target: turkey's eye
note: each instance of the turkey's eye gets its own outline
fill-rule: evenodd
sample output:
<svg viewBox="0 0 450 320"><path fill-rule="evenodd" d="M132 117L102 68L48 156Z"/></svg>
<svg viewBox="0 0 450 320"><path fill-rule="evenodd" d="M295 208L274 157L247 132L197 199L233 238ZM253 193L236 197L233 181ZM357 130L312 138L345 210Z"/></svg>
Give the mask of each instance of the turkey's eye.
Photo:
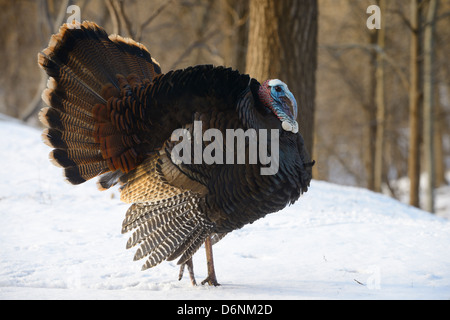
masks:
<svg viewBox="0 0 450 320"><path fill-rule="evenodd" d="M280 92L282 91L282 88L280 86L276 86L275 89L275 91Z"/></svg>

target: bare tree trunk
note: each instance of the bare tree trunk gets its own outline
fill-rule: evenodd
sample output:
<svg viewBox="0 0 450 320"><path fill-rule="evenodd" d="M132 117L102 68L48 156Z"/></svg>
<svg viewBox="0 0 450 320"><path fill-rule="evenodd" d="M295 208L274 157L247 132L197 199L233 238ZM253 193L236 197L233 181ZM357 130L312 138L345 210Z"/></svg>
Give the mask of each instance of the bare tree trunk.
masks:
<svg viewBox="0 0 450 320"><path fill-rule="evenodd" d="M436 161L435 180L435 187L439 187L448 183L445 176L446 172L445 160L445 156L443 144L443 140L445 121L443 106L441 103L441 91L445 91L445 84L441 83L435 88L435 106L436 108L434 113L435 121L435 128L434 132L435 140L435 157Z"/></svg>
<svg viewBox="0 0 450 320"><path fill-rule="evenodd" d="M278 19L275 8L277 2L273 0L250 0L249 17L249 34L246 64L246 72L261 82L269 78L275 78L280 76L280 69L281 46L278 27Z"/></svg>
<svg viewBox="0 0 450 320"><path fill-rule="evenodd" d="M408 169L408 174L410 181L410 196L409 203L414 206L419 207L419 193L420 171L420 95L420 65L419 61L420 51L420 15L419 0L411 0L411 18L410 22L412 30L411 35L410 58L410 71L409 114L409 123L410 129L409 146Z"/></svg>
<svg viewBox="0 0 450 320"><path fill-rule="evenodd" d="M434 36L436 15L438 3L437 0L430 0L429 5L427 19L424 34L424 85L423 89L424 95L424 142L425 168L427 173L426 190L427 195L426 200L425 209L430 212L434 213L434 207L435 167L434 132L434 123L435 119L434 114L434 72L433 68L434 58Z"/></svg>
<svg viewBox="0 0 450 320"><path fill-rule="evenodd" d="M278 78L287 83L290 89L296 97L299 109L299 119L300 131L304 138L307 150L313 155L315 90L315 73L317 65L317 49L318 5L316 0L301 1L293 0L250 0L249 27L249 34L246 64L246 72L261 82L270 78Z"/></svg>
<svg viewBox="0 0 450 320"><path fill-rule="evenodd" d="M368 99L364 106L366 125L364 129L363 144L363 150L366 180L366 187L370 190L374 190L375 183L374 179L375 167L375 151L377 131L377 108L376 99L377 77L377 58L378 56L376 50L371 50L369 56L369 74L368 95ZM378 32L375 28L369 35L369 42L372 47L377 45Z"/></svg>
<svg viewBox="0 0 450 320"><path fill-rule="evenodd" d="M376 97L377 113L376 117L377 121L375 150L374 161L374 191L381 192L381 187L383 180L383 164L385 127L386 109L385 105L384 80L384 59L381 53L377 51L376 87L375 92ZM385 46L385 31L386 25L384 24L377 32L377 43L380 51L383 51ZM379 4L382 17L386 11L386 0L380 0Z"/></svg>

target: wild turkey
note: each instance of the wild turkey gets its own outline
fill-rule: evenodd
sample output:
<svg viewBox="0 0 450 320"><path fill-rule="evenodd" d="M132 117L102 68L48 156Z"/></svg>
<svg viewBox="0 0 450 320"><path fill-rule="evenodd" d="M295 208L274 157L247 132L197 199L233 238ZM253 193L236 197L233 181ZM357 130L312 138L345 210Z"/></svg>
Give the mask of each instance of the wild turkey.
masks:
<svg viewBox="0 0 450 320"><path fill-rule="evenodd" d="M295 99L284 83L279 80L269 80L261 84L256 80L229 68L201 65L162 74L159 64L153 59L144 45L116 35L108 36L104 29L91 22L64 24L57 34L52 36L48 47L38 55L39 65L49 74L48 87L41 96L48 106L40 112L40 120L48 128L43 131L44 142L53 148L49 157L55 165L63 167L66 179L73 184L80 184L99 175L98 187L105 190L119 183L122 201L132 203L123 222L122 233L135 230L127 244L127 248L139 245L134 260L147 258L143 269L154 267L163 261L179 258L180 278L186 263L194 284L191 256L205 243L208 261L208 283L217 285L212 260L211 246L226 234L295 202L309 187L312 165L296 123L297 107ZM261 175L261 170L270 165L260 159L233 164L224 160L211 163L195 161L179 161L182 153L185 160L195 160L192 151L179 152L178 157L174 157L174 151L180 143L191 143L194 150L205 151L214 142L215 149L210 155L221 158L220 151L235 151L232 160L243 154L250 158L251 139L263 139L270 155L276 151L272 146L275 136L279 153L278 169L271 174ZM196 125L201 127L200 138L209 129L215 128L225 135L228 129L254 130L255 135L248 134L244 144L234 146L228 140L221 142L210 139L170 139L177 128L194 135ZM262 135L263 129L269 130L272 134Z"/></svg>

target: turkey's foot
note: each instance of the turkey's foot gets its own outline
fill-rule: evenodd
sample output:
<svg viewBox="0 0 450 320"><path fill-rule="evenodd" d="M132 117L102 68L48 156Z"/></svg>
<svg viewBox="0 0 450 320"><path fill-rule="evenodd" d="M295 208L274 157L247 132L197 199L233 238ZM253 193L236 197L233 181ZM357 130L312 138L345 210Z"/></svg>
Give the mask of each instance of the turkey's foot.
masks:
<svg viewBox="0 0 450 320"><path fill-rule="evenodd" d="M185 267L187 266L190 279L193 286L196 286L197 284L195 279L193 267L193 262L191 257L189 260L184 263L180 266L179 276L178 280L180 281L183 277Z"/></svg>
<svg viewBox="0 0 450 320"><path fill-rule="evenodd" d="M216 278L215 275L211 276L212 275L208 275L208 277L204 279L201 283L203 285L207 283L211 286L220 286L220 284L218 283Z"/></svg>
<svg viewBox="0 0 450 320"><path fill-rule="evenodd" d="M208 277L200 283L203 285L207 283L210 285L218 286L220 285L217 281L217 279L215 273L213 257L212 248L212 244L211 239L212 238L208 237L205 242L205 247L207 262Z"/></svg>

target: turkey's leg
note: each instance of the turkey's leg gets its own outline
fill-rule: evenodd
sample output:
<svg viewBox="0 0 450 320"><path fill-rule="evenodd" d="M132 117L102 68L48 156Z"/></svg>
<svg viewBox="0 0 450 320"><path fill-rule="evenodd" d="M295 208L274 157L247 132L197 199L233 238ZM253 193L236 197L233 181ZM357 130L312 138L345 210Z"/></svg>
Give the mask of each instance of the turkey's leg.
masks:
<svg viewBox="0 0 450 320"><path fill-rule="evenodd" d="M180 268L179 276L178 280L181 280L183 276L185 265L186 267L187 265L190 278L192 285L196 286L197 285L194 274L192 256L191 258L181 265Z"/></svg>
<svg viewBox="0 0 450 320"><path fill-rule="evenodd" d="M206 279L201 282L202 285L206 283L210 285L218 286L220 285L217 281L217 279L215 273L212 248L211 238L209 237L208 236L205 242L205 246L207 262L208 276Z"/></svg>

